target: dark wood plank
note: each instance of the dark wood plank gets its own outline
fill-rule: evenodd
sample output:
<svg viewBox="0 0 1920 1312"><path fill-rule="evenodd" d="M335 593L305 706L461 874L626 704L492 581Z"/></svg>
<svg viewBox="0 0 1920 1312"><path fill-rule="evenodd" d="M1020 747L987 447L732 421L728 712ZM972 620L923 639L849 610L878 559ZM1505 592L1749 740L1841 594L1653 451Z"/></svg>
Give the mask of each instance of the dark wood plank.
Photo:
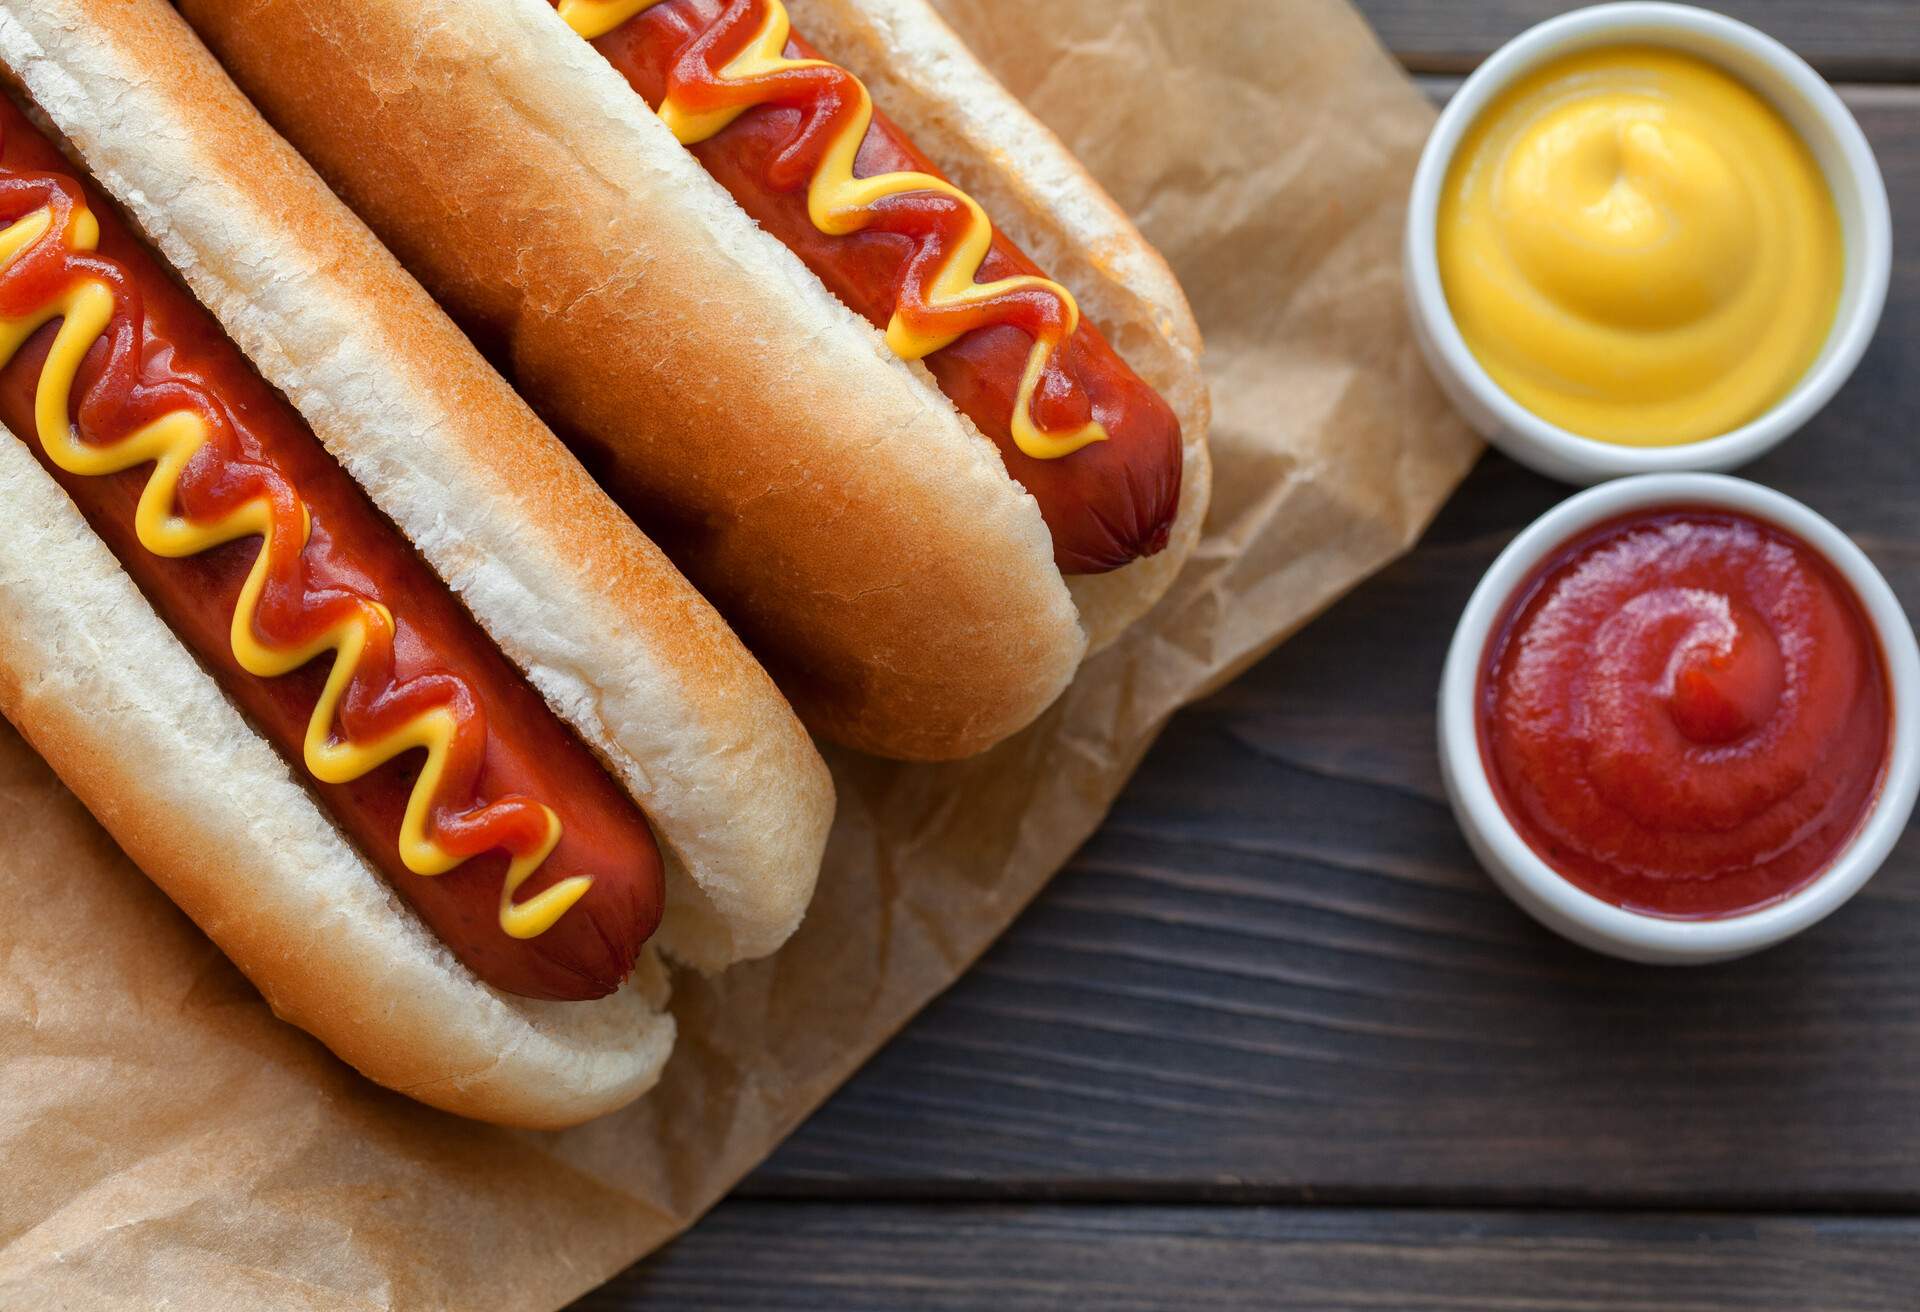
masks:
<svg viewBox="0 0 1920 1312"><path fill-rule="evenodd" d="M1915 1221L1656 1215L1638 1217L1296 1209L786 1204L736 1202L724 1205L695 1231L578 1304L575 1312L613 1312L640 1307L865 1312L1095 1308L1108 1312L1167 1312L1235 1308L1310 1312L1466 1312L1492 1308L1552 1312L1911 1312L1920 1228Z"/></svg>
<svg viewBox="0 0 1920 1312"><path fill-rule="evenodd" d="M1100 833L994 952L800 1131L746 1187L757 1194L1220 1197L1809 1207L1920 1205L1920 838L1910 838L1863 897L1818 931L1750 961L1683 973L1618 964L1567 946L1521 917L1474 866L1441 799L1430 709L1445 645L1468 592L1500 546L1566 490L1488 459L1419 549L1213 700L1178 717ZM1900 235L1896 287L1881 335L1857 379L1812 427L1749 473L1804 498L1856 534L1920 612L1920 463L1913 454L1920 395L1920 227ZM1883 158L1898 214L1920 211L1920 91L1872 88L1849 93Z"/></svg>
<svg viewBox="0 0 1920 1312"><path fill-rule="evenodd" d="M1754 25L1790 45L1831 80L1920 81L1920 9L1907 0L1718 0L1712 7ZM1463 73L1527 26L1581 5L1571 0L1356 0L1356 5L1375 27L1383 43L1415 72Z"/></svg>

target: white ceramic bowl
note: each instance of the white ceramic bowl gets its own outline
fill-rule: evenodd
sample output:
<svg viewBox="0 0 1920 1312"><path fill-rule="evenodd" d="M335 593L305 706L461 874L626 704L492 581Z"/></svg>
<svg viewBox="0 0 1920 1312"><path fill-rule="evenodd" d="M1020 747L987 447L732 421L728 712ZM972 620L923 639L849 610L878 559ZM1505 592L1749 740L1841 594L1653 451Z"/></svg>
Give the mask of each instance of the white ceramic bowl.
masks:
<svg viewBox="0 0 1920 1312"><path fill-rule="evenodd" d="M1825 404L1853 372L1877 327L1888 289L1892 240L1887 195L1876 160L1855 120L1832 89L1789 48L1742 22L1699 8L1665 3L1620 3L1575 10L1525 31L1486 60L1447 104L1425 147L1413 182L1404 245L1405 278L1415 331L1434 374L1458 408L1481 433L1510 456L1545 475L1581 485L1635 473L1728 469L1753 460L1797 430ZM1847 259L1835 322L1821 355L1793 390L1766 413L1732 433L1671 447L1633 447L1581 437L1526 410L1493 380L1470 352L1451 315L1441 283L1435 247L1439 198L1460 139L1485 107L1517 79L1572 51L1622 44L1653 44L1693 53L1727 70L1769 100L1806 142L1825 174L1840 218Z"/></svg>
<svg viewBox="0 0 1920 1312"><path fill-rule="evenodd" d="M1458 624L1446 661L1437 708L1442 775L1456 817L1477 857L1502 889L1537 920L1576 942L1605 953L1645 962L1684 964L1730 959L1778 943L1825 917L1858 891L1880 866L1909 822L1920 787L1920 655L1911 625L1890 587L1864 553L1834 525L1794 499L1747 481L1713 474L1661 474L1622 479L1575 495L1536 521L1501 553L1477 587ZM1520 836L1493 793L1478 740L1476 693L1489 638L1515 592L1551 554L1591 527L1632 512L1670 506L1724 507L1776 525L1805 542L1834 567L1856 593L1879 638L1891 687L1891 753L1880 793L1857 835L1826 870L1786 899L1744 914L1712 920L1676 920L1626 910L1594 897L1555 872Z"/></svg>

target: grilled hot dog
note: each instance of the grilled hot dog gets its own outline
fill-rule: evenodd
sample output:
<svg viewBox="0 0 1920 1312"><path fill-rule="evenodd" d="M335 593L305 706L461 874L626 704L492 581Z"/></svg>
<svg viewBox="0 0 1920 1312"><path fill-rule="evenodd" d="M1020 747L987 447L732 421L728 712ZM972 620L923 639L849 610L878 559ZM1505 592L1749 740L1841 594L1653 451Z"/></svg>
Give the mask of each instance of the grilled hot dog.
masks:
<svg viewBox="0 0 1920 1312"><path fill-rule="evenodd" d="M373 1079L445 1110L515 1125L556 1129L631 1102L656 1081L675 1040L665 959L712 971L777 949L805 913L832 818L832 781L796 716L725 623L227 78L167 0L35 0L0 7L0 616L0 710L154 882L255 982L268 1004Z"/></svg>
<svg viewBox="0 0 1920 1312"><path fill-rule="evenodd" d="M904 303L959 338L924 357L941 388L1000 450L1012 476L1035 496L1053 538L1056 564L1067 575L1108 571L1165 548L1179 501L1182 458L1179 424L1167 403L1124 363L1090 320L1066 309L1072 298L996 228L968 283L1018 282L1001 296L935 314L937 272L960 255L976 212L952 191L908 187L875 200L856 231L824 232L809 213L810 187L837 140L856 132L864 93L851 72L827 63L803 37L788 29L776 66L756 75L724 70L786 22L781 0L658 0L594 39L595 46L657 112L666 104L745 112L690 146L697 159L753 218L795 252L840 299L882 329ZM863 181L904 174L945 181L937 169L877 107L853 158L853 176ZM1031 404L1033 423L1043 437L1072 434L1096 422L1105 437L1070 450L1031 455L1014 439L1013 422L1036 336L1059 331L1070 312L1075 325L1047 358ZM634 2L553 0L564 17L591 32ZM685 140L711 124L682 129L683 119L670 119Z"/></svg>

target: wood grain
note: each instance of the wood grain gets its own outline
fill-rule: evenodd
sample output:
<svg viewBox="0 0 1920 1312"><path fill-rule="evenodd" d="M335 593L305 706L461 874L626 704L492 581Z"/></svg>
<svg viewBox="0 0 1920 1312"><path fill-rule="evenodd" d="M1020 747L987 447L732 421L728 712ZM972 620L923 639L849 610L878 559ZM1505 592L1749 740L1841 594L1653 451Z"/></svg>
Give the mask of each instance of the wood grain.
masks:
<svg viewBox="0 0 1920 1312"><path fill-rule="evenodd" d="M994 951L802 1129L745 1187L758 1195L1131 1197L1731 1206L1920 1206L1920 840L1908 839L1865 895L1816 932L1747 962L1693 971L1648 971L1568 947L1518 913L1475 867L1442 799L1434 756L1432 703L1445 646L1468 593L1501 545L1566 491L1491 457L1457 496L1420 548L1211 701L1178 717L1098 835ZM1901 234L1894 294L1879 338L1855 381L1809 429L1748 473L1804 499L1857 535L1912 609L1920 608L1920 465L1913 456L1913 418L1920 413L1920 230ZM1848 94L1880 153L1898 213L1920 205L1920 91L1869 87Z"/></svg>
<svg viewBox="0 0 1920 1312"><path fill-rule="evenodd" d="M1882 81L1920 81L1920 16L1911 0L1717 0L1711 7L1754 25L1791 46L1831 80ZM1371 21L1384 44L1414 72L1464 73L1501 44L1532 24L1580 5L1574 0L1475 0L1471 3L1437 3L1433 0L1356 0L1357 7Z"/></svg>
<svg viewBox="0 0 1920 1312"><path fill-rule="evenodd" d="M1099 1309L1103 1312L1192 1312L1199 1309L1262 1309L1268 1312L1479 1312L1495 1308L1571 1312L1911 1312L1920 1222L1867 1218L1748 1218L1686 1215L1612 1216L1306 1209L786 1204L737 1202L724 1205L690 1235L580 1303L576 1312L612 1312L643 1307L724 1310L833 1309L837 1312Z"/></svg>

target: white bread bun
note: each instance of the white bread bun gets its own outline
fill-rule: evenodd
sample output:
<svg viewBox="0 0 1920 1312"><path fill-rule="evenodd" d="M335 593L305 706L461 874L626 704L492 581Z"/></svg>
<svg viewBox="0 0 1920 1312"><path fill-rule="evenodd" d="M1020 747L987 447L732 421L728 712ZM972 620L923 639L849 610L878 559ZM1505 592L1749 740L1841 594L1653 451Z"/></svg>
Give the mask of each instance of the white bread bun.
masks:
<svg viewBox="0 0 1920 1312"><path fill-rule="evenodd" d="M781 243L752 222L603 59L540 0L180 0L180 7L262 108L482 344L742 632L817 731L873 753L947 759L979 751L1028 723L1065 688L1092 637L1106 642L1163 592L1195 543L1207 498L1206 407L1193 318L1164 266L1099 189L921 5L796 9L796 20L831 19L815 35L870 79L885 59L918 82L901 107L944 165L988 197L1019 200L997 218L1065 278L1130 362L1177 407L1187 438L1181 517L1167 552L1106 577L1062 580L1037 505L921 366L902 362ZM903 13L919 46L906 61L880 37L872 51L856 47ZM1099 239L1101 263L1073 247Z"/></svg>
<svg viewBox="0 0 1920 1312"><path fill-rule="evenodd" d="M642 808L668 863L668 908L656 945L704 969L772 951L796 926L810 898L832 813L831 779L789 707L718 616L623 515L366 230L252 110L172 10L158 0L40 0L0 10L0 66L243 349ZM250 976L275 1007L377 1081L462 1114L525 1125L566 1125L613 1108L652 1085L672 1041L662 973L649 959L620 993L599 1002L535 1003L484 987L410 915L165 627L19 440L5 439L0 498L10 530L0 562L5 613L23 618L0 650L0 706L148 872Z"/></svg>

